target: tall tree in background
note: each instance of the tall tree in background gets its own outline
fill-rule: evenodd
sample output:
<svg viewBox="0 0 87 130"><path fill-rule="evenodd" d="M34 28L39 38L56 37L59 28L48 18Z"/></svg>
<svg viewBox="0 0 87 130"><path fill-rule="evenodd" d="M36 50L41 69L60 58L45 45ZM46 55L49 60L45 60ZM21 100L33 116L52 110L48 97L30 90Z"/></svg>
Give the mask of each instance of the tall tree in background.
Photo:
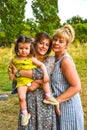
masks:
<svg viewBox="0 0 87 130"><path fill-rule="evenodd" d="M8 45L10 45L17 35L21 33L21 30L23 30L23 21L25 17L24 12L25 14L25 10L26 0L0 0L0 15L1 23L7 39Z"/></svg>
<svg viewBox="0 0 87 130"><path fill-rule="evenodd" d="M66 23L71 24L72 24L84 23L84 20L78 15L76 16L74 16L66 21Z"/></svg>
<svg viewBox="0 0 87 130"><path fill-rule="evenodd" d="M40 29L40 30L45 31L51 34L53 33L54 29L57 29L60 25L60 18L58 16L58 0L32 0L32 4L33 14L36 19L36 21Z"/></svg>
<svg viewBox="0 0 87 130"><path fill-rule="evenodd" d="M38 27L34 19L32 18L28 19L25 21L24 27L22 33L28 36L33 37L34 37L37 32L39 32Z"/></svg>

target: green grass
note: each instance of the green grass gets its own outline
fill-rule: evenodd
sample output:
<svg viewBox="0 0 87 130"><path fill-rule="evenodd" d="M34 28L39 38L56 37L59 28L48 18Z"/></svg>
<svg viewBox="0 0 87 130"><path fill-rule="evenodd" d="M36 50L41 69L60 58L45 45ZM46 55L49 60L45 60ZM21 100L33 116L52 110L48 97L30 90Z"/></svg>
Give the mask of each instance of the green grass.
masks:
<svg viewBox="0 0 87 130"><path fill-rule="evenodd" d="M0 91L11 91L11 81L9 80L8 73L8 65L14 54L13 53L13 47L11 48L0 48Z"/></svg>
<svg viewBox="0 0 87 130"><path fill-rule="evenodd" d="M80 76L82 88L80 92L82 103L84 112L85 126L85 130L87 130L87 44L83 44L85 45L79 45L78 47L72 46L71 47L69 51L73 58L75 62L77 69L77 70L79 74L79 78Z"/></svg>
<svg viewBox="0 0 87 130"><path fill-rule="evenodd" d="M4 66L0 66L0 90L5 91L10 91L11 89L11 81L10 81L8 76L7 67L9 65L2 65Z"/></svg>
<svg viewBox="0 0 87 130"><path fill-rule="evenodd" d="M82 88L80 92L81 97L84 111L85 125L85 130L87 130L87 44L83 44L85 45L79 45L77 46L71 45L70 49L68 50L69 52L72 56L75 62L77 69L78 72L81 80ZM0 106L0 130L6 130L8 127L8 130L17 130L18 118L19 106L17 94L16 96L8 99L9 100L0 101L1 105ZM14 54L13 53L13 45L12 48L0 48L0 94L5 93L10 93L11 91L11 81L9 79L7 71L8 65Z"/></svg>

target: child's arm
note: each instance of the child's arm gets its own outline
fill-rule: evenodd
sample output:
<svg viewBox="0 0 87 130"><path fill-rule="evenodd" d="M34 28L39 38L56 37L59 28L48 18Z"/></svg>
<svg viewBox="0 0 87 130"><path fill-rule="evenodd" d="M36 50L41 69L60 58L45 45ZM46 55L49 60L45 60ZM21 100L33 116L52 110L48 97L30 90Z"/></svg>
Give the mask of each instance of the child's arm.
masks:
<svg viewBox="0 0 87 130"><path fill-rule="evenodd" d="M44 76L43 80L45 81L43 82L48 82L49 81L49 77L45 66L42 62L38 60L34 57L32 57L32 62L36 65L42 69Z"/></svg>

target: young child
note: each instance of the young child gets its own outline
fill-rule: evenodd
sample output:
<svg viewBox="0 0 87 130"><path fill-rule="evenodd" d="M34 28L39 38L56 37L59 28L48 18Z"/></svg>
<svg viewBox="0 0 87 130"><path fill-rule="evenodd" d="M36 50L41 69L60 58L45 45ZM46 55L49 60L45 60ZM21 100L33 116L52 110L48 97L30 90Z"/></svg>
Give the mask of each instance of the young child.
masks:
<svg viewBox="0 0 87 130"><path fill-rule="evenodd" d="M40 86L39 85L39 84L43 84L43 88L47 99L48 97L50 101L48 104L50 104L54 105L58 104L57 100L53 97L52 96L49 85L49 79L45 65L34 57L33 56L31 52L32 50L32 39L24 35L20 35L17 39L15 46L15 52L16 56L13 58L11 62L14 64L18 71L17 71L15 75L12 71L11 66L10 66L8 70L9 74L10 81L11 80L15 80L17 83L16 87L17 89L20 105L21 113L22 111L22 116L21 125L23 126L27 125L28 121L29 120L31 116L30 113L28 113L26 105L26 94L28 90L33 90L33 91ZM34 68L37 68L37 66L41 68L43 72L44 75L43 80L39 80L33 81L34 80L26 77L21 77L18 75L20 70L27 70L31 69L30 70ZM34 50L33 51L34 53Z"/></svg>

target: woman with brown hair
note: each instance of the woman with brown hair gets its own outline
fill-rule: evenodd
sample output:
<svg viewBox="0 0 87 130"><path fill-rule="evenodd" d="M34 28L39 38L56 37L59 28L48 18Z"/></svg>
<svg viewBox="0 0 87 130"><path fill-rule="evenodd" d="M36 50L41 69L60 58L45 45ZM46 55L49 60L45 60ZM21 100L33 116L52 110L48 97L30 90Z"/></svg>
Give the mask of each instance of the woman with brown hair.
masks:
<svg viewBox="0 0 87 130"><path fill-rule="evenodd" d="M40 87L35 90L31 92L28 92L27 95L27 106L28 110L31 115L31 117L27 126L21 126L21 112L19 116L19 121L18 130L56 130L56 118L54 106L43 103L44 96L45 98L44 92L40 84ZM46 66L49 77L50 79L54 68L54 64L55 60L54 57L50 57L49 55L51 51L51 39L47 33L43 32L36 34L35 38L34 47L36 51L35 57L39 60L43 62L44 62L45 66ZM20 70L20 74L18 75L28 77L30 78L33 78L34 80L38 79L42 79L43 78L43 74L41 70L42 69L37 68L35 69L27 71L29 70L24 71L26 70Z"/></svg>

